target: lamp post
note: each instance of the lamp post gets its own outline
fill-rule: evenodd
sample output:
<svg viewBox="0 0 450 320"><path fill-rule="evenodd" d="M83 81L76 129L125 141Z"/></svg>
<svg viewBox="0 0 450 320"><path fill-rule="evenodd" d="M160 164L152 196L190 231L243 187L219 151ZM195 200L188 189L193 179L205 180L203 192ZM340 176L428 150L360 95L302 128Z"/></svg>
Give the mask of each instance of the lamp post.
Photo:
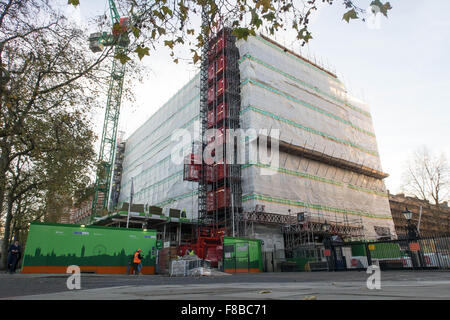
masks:
<svg viewBox="0 0 450 320"><path fill-rule="evenodd" d="M418 236L418 232L416 227L412 221L412 216L413 214L406 206L405 209L402 213L407 221L407 239L410 240L417 240Z"/></svg>
<svg viewBox="0 0 450 320"><path fill-rule="evenodd" d="M412 216L413 214L406 206L405 209L402 213L407 221L407 232L406 236L408 241L408 248L407 252L408 252L411 258L412 264L414 269L417 269L418 265L417 257L416 253L412 251L409 247L411 241L416 241L418 238L418 234L417 229L413 222L412 221Z"/></svg>

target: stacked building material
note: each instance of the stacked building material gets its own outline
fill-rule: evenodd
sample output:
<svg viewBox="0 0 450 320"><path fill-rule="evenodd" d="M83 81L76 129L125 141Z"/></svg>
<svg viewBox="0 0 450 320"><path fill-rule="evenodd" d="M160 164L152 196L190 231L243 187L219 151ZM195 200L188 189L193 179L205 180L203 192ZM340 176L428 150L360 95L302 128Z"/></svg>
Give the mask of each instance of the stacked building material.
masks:
<svg viewBox="0 0 450 320"><path fill-rule="evenodd" d="M170 276L187 276L188 271L189 261L179 259L181 260L173 260L171 261Z"/></svg>
<svg viewBox="0 0 450 320"><path fill-rule="evenodd" d="M178 251L176 246L170 246L170 247L159 250L159 273L162 274L169 274L170 272L171 265L172 261L177 259L178 258L177 251Z"/></svg>
<svg viewBox="0 0 450 320"><path fill-rule="evenodd" d="M186 255L182 257L177 257L177 259L171 261L170 276L185 276L192 275L193 271L196 274L198 269L207 269L204 260L200 259L197 255Z"/></svg>

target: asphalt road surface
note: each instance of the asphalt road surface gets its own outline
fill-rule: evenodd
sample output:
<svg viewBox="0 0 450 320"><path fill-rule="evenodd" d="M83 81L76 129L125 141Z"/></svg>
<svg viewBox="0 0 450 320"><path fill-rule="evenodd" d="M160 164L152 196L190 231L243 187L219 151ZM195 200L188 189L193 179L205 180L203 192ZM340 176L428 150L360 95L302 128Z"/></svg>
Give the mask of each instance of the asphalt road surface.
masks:
<svg viewBox="0 0 450 320"><path fill-rule="evenodd" d="M313 299L321 300L336 299L367 300L396 299L450 299L450 272L442 271L381 271L381 289L368 290L366 282L370 275L362 271L349 271L347 272L321 272L240 274L210 277L172 277L157 275L142 276L81 274L81 290L68 290L66 283L69 275L59 274L0 274L0 299L53 300L65 299L76 300L96 300L161 299L218 300L273 299L302 300Z"/></svg>

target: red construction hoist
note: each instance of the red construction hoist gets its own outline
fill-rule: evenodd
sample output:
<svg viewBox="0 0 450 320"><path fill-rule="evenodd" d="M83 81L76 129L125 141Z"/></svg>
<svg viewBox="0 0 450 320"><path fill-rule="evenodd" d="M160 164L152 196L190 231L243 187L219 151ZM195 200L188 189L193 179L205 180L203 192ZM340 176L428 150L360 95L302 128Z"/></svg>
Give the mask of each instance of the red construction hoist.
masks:
<svg viewBox="0 0 450 320"><path fill-rule="evenodd" d="M180 247L180 250L194 249L198 256L215 262L216 256L218 260L222 259L221 250L223 243L223 236L239 236L239 217L242 212L241 168L236 158L237 154L237 145L234 146L234 159L227 159L227 147L226 134L228 129L240 129L239 115L240 111L240 89L239 52L235 44L235 39L230 28L222 28L217 33L210 37L202 52L203 56L200 77L201 84L200 93L200 117L202 132L202 155L206 146L217 139L221 141L222 153L213 152L212 156L223 154L223 160L209 164L197 161L200 155L190 154L184 170L184 180L199 181L198 197L200 226L197 231L197 238L187 246ZM206 137L205 133L209 129L217 129L218 136Z"/></svg>
<svg viewBox="0 0 450 320"><path fill-rule="evenodd" d="M204 227L199 227L197 231L198 237L190 243L184 245L180 245L178 249L178 255L183 256L188 253L188 250L194 250L195 254L200 258L205 260L209 260L211 267L218 267L218 262L222 260L223 248L223 238L226 232L224 229L219 229Z"/></svg>

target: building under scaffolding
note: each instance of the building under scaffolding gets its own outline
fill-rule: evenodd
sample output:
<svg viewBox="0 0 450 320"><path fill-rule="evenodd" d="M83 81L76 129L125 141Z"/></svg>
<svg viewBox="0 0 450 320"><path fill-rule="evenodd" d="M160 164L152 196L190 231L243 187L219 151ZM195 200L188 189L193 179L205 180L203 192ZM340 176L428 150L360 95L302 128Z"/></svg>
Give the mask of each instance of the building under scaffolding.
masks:
<svg viewBox="0 0 450 320"><path fill-rule="evenodd" d="M263 251L279 252L278 257L283 258L284 253L300 247L315 246L323 240L324 226L329 225L332 233L344 240L389 238L396 237L387 194L383 179L389 176L382 171L370 112L367 106L348 94L345 87L335 74L263 36L250 37L246 40L235 41L231 33L225 28L211 38L205 50L201 73L188 83L126 140L122 166L119 204L128 202L132 177L134 182L134 203L142 204L146 208L154 206L163 208L163 214L171 208L186 212L186 219L211 225L224 230L229 235L255 237L263 240ZM219 137L201 139L199 133L214 128L224 136L232 129L242 129L245 134L245 163L224 162L208 166L203 161L195 162L209 144ZM268 157L250 158L250 145L258 148L263 140L268 141ZM172 138L177 129L185 129L194 139L187 142ZM174 153L190 159L187 164L173 159ZM148 210L144 209L140 219L146 222ZM249 130L257 133L252 136Z"/></svg>

